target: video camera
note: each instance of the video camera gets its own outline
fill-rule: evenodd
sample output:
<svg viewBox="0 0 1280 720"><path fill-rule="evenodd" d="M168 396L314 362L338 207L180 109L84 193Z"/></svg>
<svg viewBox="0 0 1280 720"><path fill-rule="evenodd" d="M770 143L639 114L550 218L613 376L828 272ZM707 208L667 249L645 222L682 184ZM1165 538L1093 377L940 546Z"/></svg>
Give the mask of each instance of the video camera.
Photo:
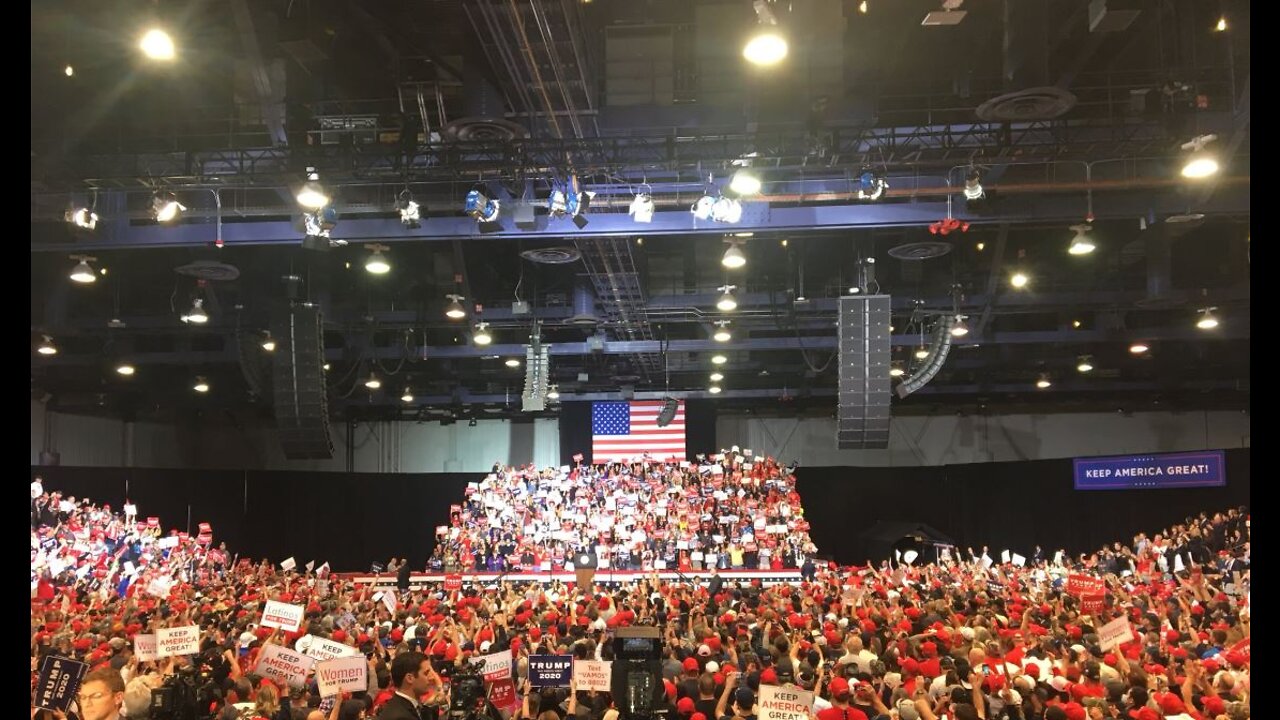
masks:
<svg viewBox="0 0 1280 720"><path fill-rule="evenodd" d="M483 676L480 671L481 663L463 665L455 670L450 680L450 704L448 714L450 718L459 718L478 717L483 714L486 697Z"/></svg>
<svg viewBox="0 0 1280 720"><path fill-rule="evenodd" d="M663 701L665 690L661 677L662 638L658 628L651 626L619 627L614 640L614 660L612 665L611 688L615 703L624 720L650 720L666 710Z"/></svg>
<svg viewBox="0 0 1280 720"><path fill-rule="evenodd" d="M215 689L207 666L180 667L161 687L152 689L148 717L152 720L203 720L210 715L200 710L209 708L215 698Z"/></svg>

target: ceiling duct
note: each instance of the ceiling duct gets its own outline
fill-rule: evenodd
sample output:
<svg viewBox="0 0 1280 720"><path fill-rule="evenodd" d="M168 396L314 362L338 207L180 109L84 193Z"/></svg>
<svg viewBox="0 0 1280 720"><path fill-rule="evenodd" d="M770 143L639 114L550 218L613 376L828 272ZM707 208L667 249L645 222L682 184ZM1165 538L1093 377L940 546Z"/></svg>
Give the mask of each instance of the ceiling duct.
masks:
<svg viewBox="0 0 1280 720"><path fill-rule="evenodd" d="M590 280L584 277L579 277L575 283L572 302L573 315L567 320L568 324L585 327L593 327L599 324L600 319L596 313L596 306L595 297Z"/></svg>
<svg viewBox="0 0 1280 720"><path fill-rule="evenodd" d="M941 369L946 360L952 345L952 337L951 330L955 323L955 315L945 315L939 320L934 329L929 352L922 362L918 370L897 386L896 391L899 398L904 398L926 385Z"/></svg>
<svg viewBox="0 0 1280 720"><path fill-rule="evenodd" d="M1004 0L1003 79L1005 93L982 104L977 111L979 118L991 122L1045 120L1059 117L1073 108L1077 100L1072 93L1051 84L1048 75L1049 39L1046 35L1048 13L1046 0Z"/></svg>
<svg viewBox="0 0 1280 720"><path fill-rule="evenodd" d="M450 122L443 128L442 135L446 140L466 142L473 141L497 141L502 142L528 138L530 134L525 127L505 119L505 107L501 93L489 83L479 78L468 79L464 87L466 108L466 116Z"/></svg>
<svg viewBox="0 0 1280 720"><path fill-rule="evenodd" d="M550 246L552 247L535 248L523 251L519 254L525 259L535 263L555 265L573 263L582 257L581 253L577 248L564 246Z"/></svg>

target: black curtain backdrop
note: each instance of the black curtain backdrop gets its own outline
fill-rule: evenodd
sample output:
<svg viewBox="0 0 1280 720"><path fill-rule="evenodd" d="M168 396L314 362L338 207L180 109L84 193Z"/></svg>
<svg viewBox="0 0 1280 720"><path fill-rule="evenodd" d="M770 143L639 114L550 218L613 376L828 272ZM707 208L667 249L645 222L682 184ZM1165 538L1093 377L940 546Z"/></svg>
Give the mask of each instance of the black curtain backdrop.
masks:
<svg viewBox="0 0 1280 720"><path fill-rule="evenodd" d="M447 523L449 505L462 502L466 483L484 479L480 473L417 474L336 473L53 467L32 467L32 476L43 476L45 490L85 497L119 510L126 498L138 505L140 517L158 516L164 528L188 529L194 535L200 522L210 522L216 542L226 542L231 552L255 559L267 558L277 563L293 555L300 566L313 559L318 564L328 561L335 571L366 571L373 561L385 562L390 557L407 557L413 569L421 570L434 547L434 528Z"/></svg>
<svg viewBox="0 0 1280 720"><path fill-rule="evenodd" d="M1218 488L1111 491L1075 491L1071 459L924 467L802 467L797 469L797 486L818 552L843 563L863 564L868 559L860 535L879 520L927 523L956 540L961 551L988 545L994 559L1006 548L1030 558L1035 545L1039 544L1049 558L1058 547L1076 553L1095 550L1114 541L1128 542L1138 532L1152 533L1202 511L1212 512L1250 503L1250 453L1249 449L1225 450L1227 486Z"/></svg>
<svg viewBox="0 0 1280 720"><path fill-rule="evenodd" d="M571 464L573 454L583 453L585 462L589 463L592 459L591 446L591 402L567 402L560 405L560 448L562 464ZM687 456L692 459L698 453L716 453L716 416L714 402L707 400L685 400L686 442Z"/></svg>

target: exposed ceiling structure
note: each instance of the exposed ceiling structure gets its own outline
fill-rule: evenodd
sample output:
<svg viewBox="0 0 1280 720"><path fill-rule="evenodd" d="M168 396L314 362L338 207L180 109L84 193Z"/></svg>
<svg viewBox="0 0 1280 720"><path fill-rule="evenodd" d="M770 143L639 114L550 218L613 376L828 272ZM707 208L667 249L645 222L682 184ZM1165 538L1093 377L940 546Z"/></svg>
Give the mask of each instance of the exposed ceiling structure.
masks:
<svg viewBox="0 0 1280 720"><path fill-rule="evenodd" d="M936 321L959 315L967 327L936 378L894 406L894 412L1249 407L1249 4L1243 0L969 0L958 23L937 0L801 0L770 4L789 40L789 57L767 70L744 62L741 45L758 20L749 0L460 0L163 2L134 17L88 0L56 1L32 6L32 392L56 410L167 419L193 411L271 414L265 329L292 302L315 302L323 312L330 411L341 418L519 417L526 345L534 328L549 347L551 380L563 401L671 394L715 398L724 411L831 413L835 404L836 298L854 291L892 295L894 363L909 377ZM730 197L729 178L746 166L764 182L759 193L742 197L737 223L698 218L690 209L702 196ZM330 196L329 240L304 245L305 215L295 198L311 167ZM178 59L161 67L138 59L136 37L157 21L174 32ZM1209 135L1220 172L1199 182L1181 177L1190 141ZM556 191L591 193L579 220L547 213ZM483 223L463 211L473 189L502 208L497 222ZM155 221L157 192L184 207L174 222ZM857 196L865 172L888 183L875 201ZM653 198L651 223L628 212L638 192ZM97 282L72 282L67 276L86 256ZM66 221L77 207L97 214L92 231ZM746 266L729 270L720 262L728 246L741 248ZM1081 223L1095 251L1067 252ZM416 201L421 220L403 223L396 202ZM376 248L392 267L383 275L364 268ZM453 294L463 297L466 319L444 315ZM183 322L198 299L208 323ZM125 359L138 369L130 378L113 371ZM737 308L716 308L729 285ZM363 386L370 372L384 380L376 391ZM479 321L494 341L474 342ZM58 353L36 353L47 337Z"/></svg>

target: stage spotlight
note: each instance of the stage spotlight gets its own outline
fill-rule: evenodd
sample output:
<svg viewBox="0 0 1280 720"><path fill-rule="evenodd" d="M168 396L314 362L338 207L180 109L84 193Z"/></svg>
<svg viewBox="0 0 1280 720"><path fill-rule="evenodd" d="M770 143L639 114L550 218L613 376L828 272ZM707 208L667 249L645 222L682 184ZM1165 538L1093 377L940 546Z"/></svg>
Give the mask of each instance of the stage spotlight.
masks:
<svg viewBox="0 0 1280 720"><path fill-rule="evenodd" d="M985 192L981 182L980 173L977 168L970 167L966 175L963 193L966 200L973 201L979 200L985 197Z"/></svg>
<svg viewBox="0 0 1280 720"><path fill-rule="evenodd" d="M421 227L420 222L420 206L413 198L409 191L406 188L400 195L396 203L396 207L400 217L400 221L405 228L410 229L417 229Z"/></svg>
<svg viewBox="0 0 1280 720"><path fill-rule="evenodd" d="M760 66L772 66L785 59L788 53L788 43L777 28L778 23L768 0L754 0L753 7L757 15L758 27L744 46L743 55L747 61Z"/></svg>
<svg viewBox="0 0 1280 720"><path fill-rule="evenodd" d="M697 220L705 220L710 219L713 205L715 204L715 199L709 195L704 195L695 202L691 208L691 212Z"/></svg>
<svg viewBox="0 0 1280 720"><path fill-rule="evenodd" d="M865 169L859 174L858 181L857 198L861 200L872 201L880 199L889 186L884 177L873 170Z"/></svg>
<svg viewBox="0 0 1280 720"><path fill-rule="evenodd" d="M180 212L185 211L186 207L181 204L177 199L175 194L171 192L158 192L154 194L152 202L152 212L154 219L158 222L163 223L172 221L177 218Z"/></svg>
<svg viewBox="0 0 1280 720"><path fill-rule="evenodd" d="M66 221L82 229L90 230L94 230L99 219L96 213L89 209L84 207L67 210L64 216Z"/></svg>
<svg viewBox="0 0 1280 720"><path fill-rule="evenodd" d="M476 219L477 223L489 223L496 222L500 215L500 204L498 200L489 199L481 187L475 187L466 195L464 206L464 213Z"/></svg>
<svg viewBox="0 0 1280 720"><path fill-rule="evenodd" d="M629 208L629 213L637 223L651 223L654 215L655 210L654 203L649 192L641 192L636 194Z"/></svg>
<svg viewBox="0 0 1280 720"><path fill-rule="evenodd" d="M1089 239L1088 234L1092 229L1092 226L1087 224L1078 224L1070 227L1075 233L1067 251L1072 255L1083 255L1091 253L1096 249L1096 245Z"/></svg>
<svg viewBox="0 0 1280 720"><path fill-rule="evenodd" d="M139 43L139 47L148 58L155 60L169 61L174 59L176 55L175 45L171 37L162 29L152 29L144 34Z"/></svg>
<svg viewBox="0 0 1280 720"><path fill-rule="evenodd" d="M742 204L738 200L725 197L720 197L714 201L711 207L710 216L713 221L724 223L735 224L741 220L743 212Z"/></svg>
<svg viewBox="0 0 1280 720"><path fill-rule="evenodd" d="M729 189L740 197L758 194L762 188L762 183L759 177L748 169L744 168L736 171L731 180Z"/></svg>
<svg viewBox="0 0 1280 720"><path fill-rule="evenodd" d="M306 171L307 180L296 195L296 199L300 206L309 210L319 210L329 204L330 198L319 181L319 175L315 167L308 167Z"/></svg>
<svg viewBox="0 0 1280 720"><path fill-rule="evenodd" d="M596 194L594 191L584 191L575 195L571 195L568 205L568 209L572 216L572 220L576 227L580 229L584 228L589 222L586 216L590 203Z"/></svg>

